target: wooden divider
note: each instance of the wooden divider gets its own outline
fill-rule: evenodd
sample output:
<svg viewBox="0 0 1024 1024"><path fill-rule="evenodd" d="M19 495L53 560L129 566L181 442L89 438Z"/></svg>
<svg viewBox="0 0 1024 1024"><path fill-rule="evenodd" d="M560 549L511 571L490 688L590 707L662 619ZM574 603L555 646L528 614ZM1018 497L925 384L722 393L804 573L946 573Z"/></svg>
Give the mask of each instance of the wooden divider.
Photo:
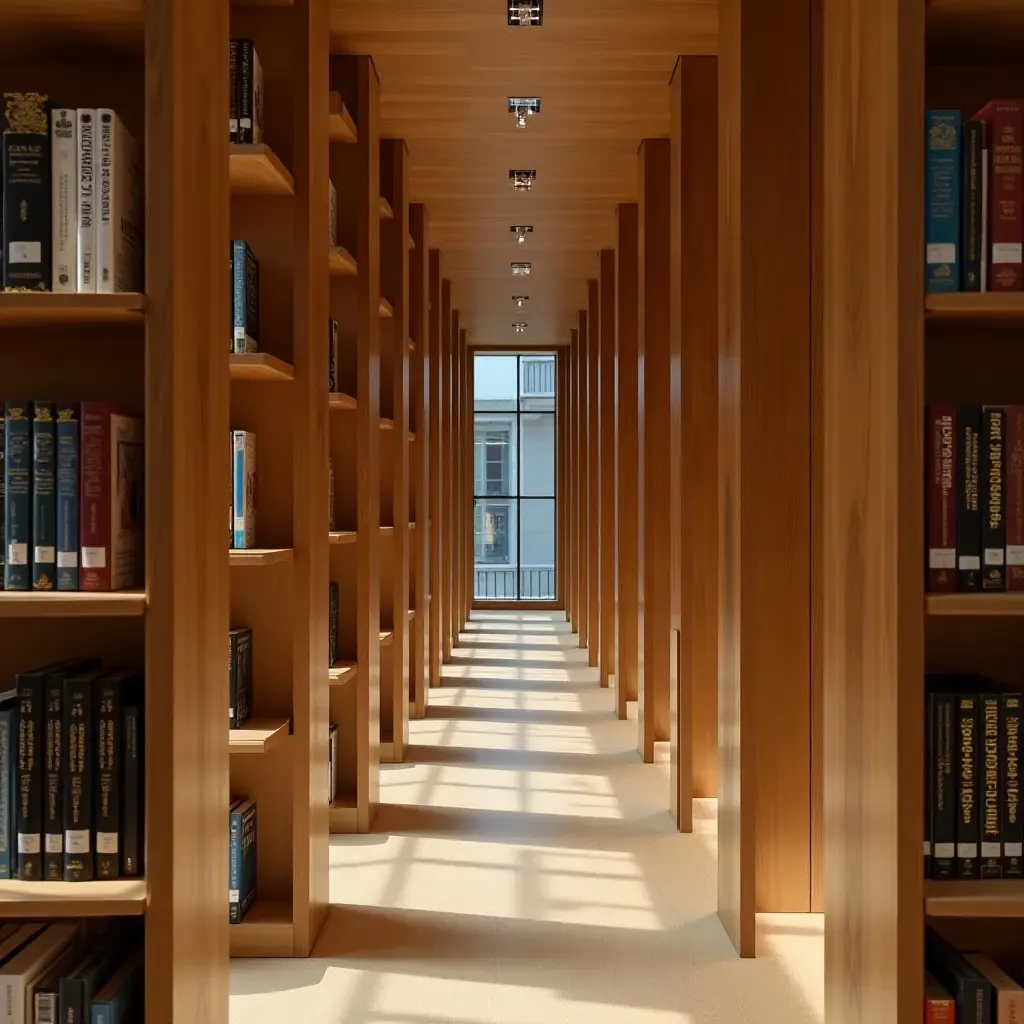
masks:
<svg viewBox="0 0 1024 1024"><path fill-rule="evenodd" d="M590 487L589 436L591 413L589 406L589 372L590 368L588 310L579 310L578 315L577 342L577 373L575 389L578 414L578 426L577 430L578 446L577 491L579 506L579 527L577 539L578 561L578 642L580 648L590 648L590 562L591 508L589 502Z"/></svg>
<svg viewBox="0 0 1024 1024"><path fill-rule="evenodd" d="M441 493L440 508L441 514L440 561L441 583L440 587L442 644L442 662L446 662L451 658L453 629L452 602L451 598L453 577L452 548L453 527L451 514L452 502L451 472L452 468L452 347L453 324L458 315L451 310L451 281L444 279L441 287L440 384L441 448L442 455L439 471Z"/></svg>
<svg viewBox="0 0 1024 1024"><path fill-rule="evenodd" d="M442 567L444 520L446 513L443 503L443 461L442 456L444 440L442 392L442 365L444 360L441 263L441 252L437 249L430 249L428 277L429 299L428 305L429 315L429 452L430 458L429 485L429 574L430 586L429 687L440 686L443 643L444 576Z"/></svg>
<svg viewBox="0 0 1024 1024"><path fill-rule="evenodd" d="M568 398L567 394L568 366L568 352L562 347L555 352L556 390L555 402L556 416L555 424L556 436L557 535L556 548L557 569L556 574L556 603L566 610L566 615L569 619L570 570L568 554L569 550L569 502L567 469L568 465Z"/></svg>
<svg viewBox="0 0 1024 1024"><path fill-rule="evenodd" d="M616 546L617 540L615 514L616 494L615 457L615 430L616 422L615 399L615 250L607 249L600 252L599 408L600 518L600 679L602 687L607 687L616 672Z"/></svg>
<svg viewBox="0 0 1024 1024"><path fill-rule="evenodd" d="M579 557L580 504L579 499L579 413L578 390L579 370L578 329L571 329L567 356L566 389L567 425L566 460L566 498L569 504L567 537L569 573L567 612L573 633L579 633L580 586Z"/></svg>
<svg viewBox="0 0 1024 1024"><path fill-rule="evenodd" d="M468 345L467 331L463 328L460 339L461 381L461 428L459 436L458 456L462 475L458 509L460 528L460 549L461 561L459 615L459 628L463 628L468 621L472 603L473 587L473 422L473 384L472 357Z"/></svg>
<svg viewBox="0 0 1024 1024"><path fill-rule="evenodd" d="M601 409L599 372L600 366L600 319L599 282L591 279L588 283L587 360L587 385L585 399L588 411L588 431L586 440L588 528L588 660L591 667L598 666L601 641L600 603L601 525L600 509L601 505L600 438Z"/></svg>
<svg viewBox="0 0 1024 1024"><path fill-rule="evenodd" d="M459 538L458 500L460 477L458 455L459 417L459 392L458 359L460 342L459 311L453 310L451 316L451 329L449 345L449 361L446 370L449 381L448 402L448 417L449 429L447 451L447 508L448 552L446 563L448 578L447 602L449 607L450 644L454 648L458 643L460 627L458 603L459 557Z"/></svg>

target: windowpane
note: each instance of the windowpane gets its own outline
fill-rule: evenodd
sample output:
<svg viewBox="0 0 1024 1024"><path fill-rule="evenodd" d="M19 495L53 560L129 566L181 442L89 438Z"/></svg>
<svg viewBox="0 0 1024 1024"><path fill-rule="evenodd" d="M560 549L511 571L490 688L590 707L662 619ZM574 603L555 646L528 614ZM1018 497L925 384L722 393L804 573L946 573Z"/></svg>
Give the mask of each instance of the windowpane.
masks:
<svg viewBox="0 0 1024 1024"><path fill-rule="evenodd" d="M516 500L479 499L475 502L474 519L474 547L475 551L474 592L476 597L486 599L512 600L516 598L516 569L518 534L517 525L518 504Z"/></svg>
<svg viewBox="0 0 1024 1024"><path fill-rule="evenodd" d="M555 415L551 413L530 413L522 412L519 417L520 485L519 493L524 496L551 497L555 495Z"/></svg>
<svg viewBox="0 0 1024 1024"><path fill-rule="evenodd" d="M525 600L553 600L556 595L555 560L555 501L551 499L523 499L519 503L520 508L519 567L520 571L519 596Z"/></svg>
<svg viewBox="0 0 1024 1024"><path fill-rule="evenodd" d="M474 496L483 496L515 495L513 468L516 464L516 413L501 414L491 413L475 416L474 445Z"/></svg>

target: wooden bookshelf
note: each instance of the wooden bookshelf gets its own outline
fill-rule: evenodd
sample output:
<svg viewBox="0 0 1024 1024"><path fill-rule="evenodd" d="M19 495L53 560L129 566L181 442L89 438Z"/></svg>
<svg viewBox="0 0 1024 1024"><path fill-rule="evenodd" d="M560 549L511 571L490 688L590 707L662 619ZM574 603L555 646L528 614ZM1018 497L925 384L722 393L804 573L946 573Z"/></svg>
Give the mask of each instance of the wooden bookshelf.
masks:
<svg viewBox="0 0 1024 1024"><path fill-rule="evenodd" d="M329 95L329 125L328 130L330 143L340 143L355 144L358 140L356 125L339 93L332 91Z"/></svg>
<svg viewBox="0 0 1024 1024"><path fill-rule="evenodd" d="M232 754L265 754L280 744L289 734L290 723L287 719L277 720L251 719L242 728L229 730L229 749Z"/></svg>
<svg viewBox="0 0 1024 1024"><path fill-rule="evenodd" d="M66 918L140 916L146 912L148 899L147 884L145 878L125 878L115 880L78 883L52 882L27 882L15 880L0 881L0 918L38 918L49 919Z"/></svg>
<svg viewBox="0 0 1024 1024"><path fill-rule="evenodd" d="M255 958L274 957L292 941L293 925L293 908L287 901L257 900L241 923L230 927L230 955L234 957Z"/></svg>
<svg viewBox="0 0 1024 1024"><path fill-rule="evenodd" d="M945 882L925 881L925 912L928 917L980 919L1008 918L1016 920L1024 919L1024 880L985 880L974 882L961 881Z"/></svg>
<svg viewBox="0 0 1024 1024"><path fill-rule="evenodd" d="M927 615L933 616L1024 616L1024 593L980 593L978 594L954 594L928 595L926 599Z"/></svg>
<svg viewBox="0 0 1024 1024"><path fill-rule="evenodd" d="M394 219L394 211L391 204L387 198L381 196L379 199L378 211L379 215L382 219Z"/></svg>
<svg viewBox="0 0 1024 1024"><path fill-rule="evenodd" d="M268 548L266 549L231 549L229 556L229 562L232 567L245 567L268 566L281 563L291 563L295 552L290 548Z"/></svg>
<svg viewBox="0 0 1024 1024"><path fill-rule="evenodd" d="M333 410L338 410L351 411L357 409L357 401L353 396L342 393L332 393L328 395L329 407Z"/></svg>
<svg viewBox="0 0 1024 1024"><path fill-rule="evenodd" d="M964 293L925 296L925 310L929 321L941 321L970 322L981 324L993 322L1001 325L1018 324L1024 323L1024 293Z"/></svg>
<svg viewBox="0 0 1024 1024"><path fill-rule="evenodd" d="M0 327L100 327L141 326L145 307L145 296L137 293L112 294L0 293Z"/></svg>
<svg viewBox="0 0 1024 1024"><path fill-rule="evenodd" d="M329 250L329 271L331 275L346 276L358 276L358 267L356 261L347 250L342 247L336 247Z"/></svg>
<svg viewBox="0 0 1024 1024"><path fill-rule="evenodd" d="M229 354L230 375L232 380L263 382L293 381L295 374L294 367L269 353L257 352L244 354Z"/></svg>
<svg viewBox="0 0 1024 1024"><path fill-rule="evenodd" d="M144 615L146 610L146 594L138 589L104 593L70 592L34 592L0 591L0 618L62 618L131 617Z"/></svg>
<svg viewBox="0 0 1024 1024"><path fill-rule="evenodd" d="M235 144L230 147L230 177L232 193L238 195L291 196L295 195L295 182L291 173L269 146L265 144L255 144L247 145Z"/></svg>
<svg viewBox="0 0 1024 1024"><path fill-rule="evenodd" d="M394 318L394 309L391 303L382 296L379 300L379 315L383 318Z"/></svg>
<svg viewBox="0 0 1024 1024"><path fill-rule="evenodd" d="M352 662L340 662L329 669L329 678L331 686L342 686L352 681L356 678L358 671L358 667L356 663Z"/></svg>

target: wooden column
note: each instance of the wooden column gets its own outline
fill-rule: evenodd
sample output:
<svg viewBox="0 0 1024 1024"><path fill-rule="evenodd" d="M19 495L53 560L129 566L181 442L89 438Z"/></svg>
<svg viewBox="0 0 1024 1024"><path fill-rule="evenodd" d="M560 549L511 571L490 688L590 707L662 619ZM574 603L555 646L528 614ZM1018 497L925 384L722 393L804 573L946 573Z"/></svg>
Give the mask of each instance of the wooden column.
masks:
<svg viewBox="0 0 1024 1024"><path fill-rule="evenodd" d="M443 334L441 259L441 251L433 248L429 250L428 288L429 292L429 461L429 609L430 615L429 686L440 686L443 643L442 616L443 573L442 568L443 505L442 492L444 442L442 396Z"/></svg>
<svg viewBox="0 0 1024 1024"><path fill-rule="evenodd" d="M718 511L717 506L718 438L718 261L706 256L718 250L717 58L684 56L677 62L672 83L671 164L671 338L679 353L673 353L673 395L680 394L679 430L673 429L673 439L679 438L680 508L673 526L673 541L678 545L679 587L672 623L679 636L678 684L673 688L671 769L674 812L680 831L692 831L692 797L713 797L716 793L718 762Z"/></svg>
<svg viewBox="0 0 1024 1024"><path fill-rule="evenodd" d="M589 376L590 370L588 310L580 310L578 314L577 371L577 406L579 415L577 450L578 454L577 489L579 506L578 557L578 644L580 648L590 648L590 550L591 512L589 501L590 486L589 437L591 413L589 405Z"/></svg>
<svg viewBox="0 0 1024 1024"><path fill-rule="evenodd" d="M925 0L885 4L838 0L827 5L824 23L824 332L823 336L824 614L825 906L825 1007L829 1024L901 1024L922 1019L924 889L922 885L924 685L926 634L923 611L925 332L922 295L924 62ZM952 922L972 928L971 948L983 948L995 931L1019 943L1019 921ZM963 354L973 350L977 334L969 330L950 370L967 364L995 376L1000 370ZM977 667L970 643L960 638L942 645L965 668ZM961 629L988 637L992 622L973 617L959 620ZM970 373L967 386L953 386L952 395L974 401L973 385L991 379ZM977 88L978 83L958 68L954 88ZM957 620L937 620L943 633L958 630ZM986 665L993 651L981 641Z"/></svg>
<svg viewBox="0 0 1024 1024"><path fill-rule="evenodd" d="M578 353L578 330L572 328L567 352L566 397L568 427L566 447L567 468L566 477L566 497L568 505L568 535L569 587L568 616L573 633L578 633L579 608L579 535L580 519L578 487L579 483L579 462Z"/></svg>
<svg viewBox="0 0 1024 1024"><path fill-rule="evenodd" d="M451 316L451 332L448 371L450 382L450 392L448 454L448 504L447 519L449 554L447 569L449 576L449 587L447 597L449 608L450 640L453 649L458 643L460 628L458 606L458 589L460 560L459 549L459 517L458 513L459 473L458 451L459 447L459 406L460 400L459 355L461 333L458 310L453 310Z"/></svg>
<svg viewBox="0 0 1024 1024"><path fill-rule="evenodd" d="M568 524L569 506L567 498L567 426L567 372L568 352L564 347L556 350L556 501L557 523L556 572L556 602L568 611L569 592L568 585L569 576L568 555Z"/></svg>
<svg viewBox="0 0 1024 1024"><path fill-rule="evenodd" d="M720 648L719 913L741 956L754 954L754 911L807 911L810 904L810 407L811 351L810 0L767 7L758 0L724 0L720 6L719 125L720 376L719 381ZM785 125L786 145L779 145L777 126Z"/></svg>
<svg viewBox="0 0 1024 1024"><path fill-rule="evenodd" d="M440 604L441 642L441 663L450 661L452 627L450 594L451 582L451 486L450 482L451 462L451 340L452 332L451 281L441 279L441 307L439 361L440 417L439 508L438 524L440 552L439 567L440 579L437 600Z"/></svg>
<svg viewBox="0 0 1024 1024"><path fill-rule="evenodd" d="M462 519L461 548L463 557L462 570L462 594L460 606L460 625L464 627L468 621L471 607L473 588L473 522L472 518L473 496L473 440L474 432L473 409L473 384L472 355L469 349L467 332L463 330L462 341L463 375L462 379L463 395L463 428L460 452L460 462L463 473L463 484L460 496L460 507Z"/></svg>
<svg viewBox="0 0 1024 1024"><path fill-rule="evenodd" d="M615 427L616 423L614 366L615 354L615 251L608 249L600 252L599 410L600 514L600 680L602 687L607 687L616 671L616 614L615 575L616 545L615 499L616 490L615 467Z"/></svg>
<svg viewBox="0 0 1024 1024"><path fill-rule="evenodd" d="M598 665L600 650L600 574L601 552L600 517L600 421L601 417L599 371L600 329L599 282L591 279L588 283L587 389L586 400L588 411L588 433L586 445L588 484L586 498L588 509L588 658L591 668Z"/></svg>
<svg viewBox="0 0 1024 1024"><path fill-rule="evenodd" d="M616 433L615 450L617 544L616 585L617 638L616 709L619 719L626 720L628 702L637 700L641 677L638 593L640 512L638 472L641 454L639 446L638 305L638 209L636 204L620 204L616 210L617 228L615 382Z"/></svg>
<svg viewBox="0 0 1024 1024"><path fill-rule="evenodd" d="M670 683L675 663L671 631L672 587L679 585L671 557L671 536L674 525L672 501L678 465L671 457L672 413L670 315L670 254L669 231L670 203L670 144L668 139L647 139L641 144L638 223L638 288L639 442L640 448L638 497L641 528L639 532L639 603L641 680L638 692L639 749L645 762L654 761L654 743L670 739Z"/></svg>

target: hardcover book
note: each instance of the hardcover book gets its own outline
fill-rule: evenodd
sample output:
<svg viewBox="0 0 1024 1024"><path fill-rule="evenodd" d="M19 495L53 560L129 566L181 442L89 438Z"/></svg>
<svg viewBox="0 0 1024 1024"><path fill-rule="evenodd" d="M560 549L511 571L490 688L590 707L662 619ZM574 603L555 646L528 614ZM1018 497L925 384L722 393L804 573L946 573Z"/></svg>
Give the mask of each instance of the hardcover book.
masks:
<svg viewBox="0 0 1024 1024"><path fill-rule="evenodd" d="M120 838L122 813L121 791L123 778L123 705L126 697L138 684L138 676L133 670L121 669L104 672L97 681L95 697L96 705L95 736L97 768L95 802L95 855L96 877L100 879L119 878L121 859Z"/></svg>
<svg viewBox="0 0 1024 1024"><path fill-rule="evenodd" d="M52 402L36 400L33 404L32 436L33 442L32 485L32 590L48 591L55 589L56 583L56 409Z"/></svg>
<svg viewBox="0 0 1024 1024"><path fill-rule="evenodd" d="M96 222L95 168L96 110L80 107L77 112L78 116L78 210L77 237L78 291L85 293L95 292L97 288L96 255Z"/></svg>
<svg viewBox="0 0 1024 1024"><path fill-rule="evenodd" d="M92 840L94 824L94 794L96 782L96 765L93 695L100 672L92 671L65 678L63 701L65 749L65 771L63 783L64 851L63 879L68 882L88 881L94 878L94 850Z"/></svg>
<svg viewBox="0 0 1024 1024"><path fill-rule="evenodd" d="M960 694L957 698L958 764L957 796L958 810L956 831L957 851L957 878L962 879L977 879L979 875L979 846L981 835L979 811L980 719L980 698L973 694Z"/></svg>
<svg viewBox="0 0 1024 1024"><path fill-rule="evenodd" d="M79 417L77 405L58 405L56 412L56 537L57 543L56 556L57 591L77 591L79 587L79 508L80 456Z"/></svg>
<svg viewBox="0 0 1024 1024"><path fill-rule="evenodd" d="M64 826L63 807L63 776L65 769L65 737L63 717L64 675L62 671L52 671L46 674L44 685L43 790L43 875L47 881L61 881L63 877Z"/></svg>
<svg viewBox="0 0 1024 1024"><path fill-rule="evenodd" d="M999 694L985 694L980 697L981 711L981 747L980 864L980 877L987 879L997 879L1002 877L1003 857L1001 817L1002 802L1001 767L1005 760L1000 751L1000 736L1001 700Z"/></svg>
<svg viewBox="0 0 1024 1024"><path fill-rule="evenodd" d="M229 812L229 920L231 924L240 923L256 898L257 838L257 808L254 800L242 799L233 802Z"/></svg>
<svg viewBox="0 0 1024 1024"><path fill-rule="evenodd" d="M928 407L928 483L927 506L928 562L928 590L934 593L955 592L957 588L956 566L957 491L956 407L952 405L937 405Z"/></svg>
<svg viewBox="0 0 1024 1024"><path fill-rule="evenodd" d="M0 879L13 879L17 873L17 856L15 851L17 806L16 791L17 700L12 698L0 702Z"/></svg>
<svg viewBox="0 0 1024 1024"><path fill-rule="evenodd" d="M1013 591L1024 591L1024 405L1011 405L1006 407L1006 505L1006 555L1007 589Z"/></svg>
<svg viewBox="0 0 1024 1024"><path fill-rule="evenodd" d="M975 404L957 407L957 449L956 454L958 502L956 519L957 537L957 590L964 592L973 592L982 590L980 478L980 458L982 415L981 407Z"/></svg>
<svg viewBox="0 0 1024 1024"><path fill-rule="evenodd" d="M1024 989L987 956L975 953L964 954L965 961L988 981L992 988L995 1014L993 1020L999 1023L1024 1021Z"/></svg>
<svg viewBox="0 0 1024 1024"><path fill-rule="evenodd" d="M83 928L79 922L53 922L0 966L0 1004L10 1009L6 1019L14 1024L44 1024L48 1018L34 1013L34 993L48 972L71 957L74 944L81 941ZM55 1014L48 1019L56 1022L57 1018Z"/></svg>
<svg viewBox="0 0 1024 1024"><path fill-rule="evenodd" d="M5 518L6 501L5 496L6 491L5 450L5 417L0 414L0 590L4 589L4 580L7 548Z"/></svg>
<svg viewBox="0 0 1024 1024"><path fill-rule="evenodd" d="M44 693L46 676L57 666L47 666L41 669L19 673L15 680L17 697L16 767L17 771L15 820L16 842L16 861L11 865L15 877L27 881L40 881L43 877L42 832L43 793L43 753Z"/></svg>
<svg viewBox="0 0 1024 1024"><path fill-rule="evenodd" d="M143 704L142 695L144 688L140 680L138 685L123 696L122 739L122 763L123 767L122 790L122 840L121 872L124 877L137 877L143 874L144 829L145 817L144 730Z"/></svg>
<svg viewBox="0 0 1024 1024"><path fill-rule="evenodd" d="M144 211L142 182L137 144L116 113L107 107L96 111L99 130L99 196L96 235L97 291L104 293L139 292L143 290L143 233Z"/></svg>
<svg viewBox="0 0 1024 1024"><path fill-rule="evenodd" d="M252 353L258 351L259 333L259 264L252 250L245 241L235 240L231 241L232 262L232 301L233 319L232 352L237 354Z"/></svg>
<svg viewBox="0 0 1024 1024"><path fill-rule="evenodd" d="M1003 844L1003 878L1024 878L1024 822L1021 805L1021 727L1022 695L1018 693L1004 693L1002 697L1001 719L1002 733L1001 745L1004 754L1001 816Z"/></svg>
<svg viewBox="0 0 1024 1024"><path fill-rule="evenodd" d="M252 708L253 676L252 671L252 629L247 626L229 630L229 677L230 697L229 728L234 729L240 728L251 718Z"/></svg>
<svg viewBox="0 0 1024 1024"><path fill-rule="evenodd" d="M982 575L982 589L988 591L1001 591L1006 589L1005 549L1006 545L1006 492L1005 431L1006 415L1004 407L985 405L982 410L981 469L982 494L981 509L983 570Z"/></svg>
<svg viewBox="0 0 1024 1024"><path fill-rule="evenodd" d="M334 462L333 457L329 457L328 489L329 499L329 530L333 532L336 528L335 499L335 479Z"/></svg>
<svg viewBox="0 0 1024 1024"><path fill-rule="evenodd" d="M78 195L79 187L78 164L79 147L78 130L78 111L73 108L57 108L51 111L51 177L52 287L54 292L73 293L78 291Z"/></svg>
<svg viewBox="0 0 1024 1024"><path fill-rule="evenodd" d="M234 531L233 544L236 549L246 549L256 547L256 437L254 433L246 431L232 431L233 496L232 501L234 512Z"/></svg>
<svg viewBox="0 0 1024 1024"><path fill-rule="evenodd" d="M31 539L31 474L32 452L31 423L32 415L31 402L16 399L5 402L5 500L4 509L6 552L4 585L7 590L30 590L31 567L29 555Z"/></svg>
<svg viewBox="0 0 1024 1024"><path fill-rule="evenodd" d="M329 181L329 244L333 248L338 245L338 218L337 191L333 181Z"/></svg>
<svg viewBox="0 0 1024 1024"><path fill-rule="evenodd" d="M926 973L925 982L925 1024L955 1024L955 1004L952 996L933 975Z"/></svg>
<svg viewBox="0 0 1024 1024"><path fill-rule="evenodd" d="M988 154L986 140L986 125L984 121L968 120L963 124L962 217L962 280L963 290L969 292L981 292L987 290L987 246Z"/></svg>
<svg viewBox="0 0 1024 1024"><path fill-rule="evenodd" d="M339 373L338 358L339 354L338 323L334 318L329 318L329 383L328 389L331 394L339 392Z"/></svg>
<svg viewBox="0 0 1024 1024"><path fill-rule="evenodd" d="M328 797L328 803L333 804L337 795L336 784L337 744L338 729L336 724L330 722L329 729L329 742L328 749L329 755L328 762L329 774Z"/></svg>
<svg viewBox="0 0 1024 1024"><path fill-rule="evenodd" d="M953 994L956 1010L955 1019L958 1024L991 1024L992 987L988 980L943 938L930 927L926 929L926 962L928 969Z"/></svg>
<svg viewBox="0 0 1024 1024"><path fill-rule="evenodd" d="M331 581L329 587L329 666L334 666L338 661L340 652L339 647L339 588L337 582Z"/></svg>
<svg viewBox="0 0 1024 1024"><path fill-rule="evenodd" d="M229 144L238 144L238 72L239 44L237 39L231 39L229 45Z"/></svg>
<svg viewBox="0 0 1024 1024"><path fill-rule="evenodd" d="M957 801L958 737L957 705L955 695L948 692L933 692L928 698L931 709L929 716L930 731L929 746L930 754L929 769L931 780L928 790L931 802L929 817L931 826L931 878L938 880L951 880L956 878L956 833L958 813Z"/></svg>
<svg viewBox="0 0 1024 1024"><path fill-rule="evenodd" d="M259 144L263 142L263 74L261 62L251 39L239 39L238 43L239 51L238 88L239 144Z"/></svg>
<svg viewBox="0 0 1024 1024"><path fill-rule="evenodd" d="M926 290L929 294L960 291L960 268L958 258L960 225L961 165L961 113L956 110L931 110L926 112L926 175L925 190L926 212Z"/></svg>
<svg viewBox="0 0 1024 1024"><path fill-rule="evenodd" d="M141 1019L144 993L144 973L145 959L144 950L138 949L127 957L110 978L95 994L90 1002L90 1024L129 1024L133 1021Z"/></svg>

